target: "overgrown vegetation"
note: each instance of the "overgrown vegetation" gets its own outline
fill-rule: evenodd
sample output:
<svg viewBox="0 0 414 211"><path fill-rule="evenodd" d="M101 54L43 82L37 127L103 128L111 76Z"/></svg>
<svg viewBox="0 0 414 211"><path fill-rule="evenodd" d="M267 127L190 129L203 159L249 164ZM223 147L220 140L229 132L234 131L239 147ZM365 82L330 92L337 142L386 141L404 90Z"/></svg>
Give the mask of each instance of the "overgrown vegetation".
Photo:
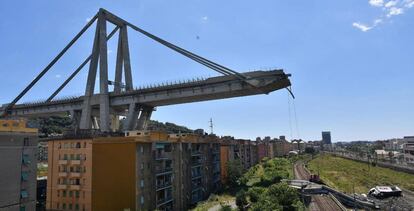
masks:
<svg viewBox="0 0 414 211"><path fill-rule="evenodd" d="M235 199L234 203L237 205L237 210L252 210L256 211L285 210L303 210L304 206L301 202L299 194L297 190L288 186L288 185L280 180L293 178L292 160L284 158L275 158L273 159L265 159L260 163L251 168L243 174L240 174L242 167L240 161L229 162L228 167L229 181L231 184L226 192L232 195ZM218 202L212 203L210 199L198 205L195 210L206 210L221 203L221 210L232 210L228 203L222 203ZM210 207L205 205L211 203Z"/></svg>
<svg viewBox="0 0 414 211"><path fill-rule="evenodd" d="M235 200L235 197L231 195L227 194L222 194L218 195L212 194L207 200L199 203L196 208L193 209L193 211L205 211L215 206L219 206L220 208L220 210L227 211L232 210L231 206L228 204Z"/></svg>
<svg viewBox="0 0 414 211"><path fill-rule="evenodd" d="M254 166L247 171L240 179L240 183L245 186L250 187L256 186L267 187L275 183L279 183L282 179L286 179L293 178L292 163L288 159L282 158L276 158L274 159L266 159L261 163Z"/></svg>
<svg viewBox="0 0 414 211"><path fill-rule="evenodd" d="M299 194L296 189L291 188L285 183L280 181L283 179L289 179L293 178L292 163L290 160L283 158L275 158L273 159L266 159L261 163L256 165L248 170L240 179L240 183L244 188L237 193L236 198L236 204L240 210L299 210L303 208L303 206L300 200Z"/></svg>
<svg viewBox="0 0 414 211"><path fill-rule="evenodd" d="M70 128L72 124L72 120L67 116L52 116L50 117L42 117L30 119L28 122L29 126L34 128L38 128L39 130L39 135L43 137L47 137L51 135L62 134L65 129L69 129Z"/></svg>
<svg viewBox="0 0 414 211"><path fill-rule="evenodd" d="M411 174L395 171L387 168L376 167L371 165L342 158L333 156L334 155L323 154L308 163L308 168L314 173L320 172L321 179L328 185L345 192L352 193L354 185L356 193L366 193L371 188L377 185L395 185L414 191L414 176Z"/></svg>

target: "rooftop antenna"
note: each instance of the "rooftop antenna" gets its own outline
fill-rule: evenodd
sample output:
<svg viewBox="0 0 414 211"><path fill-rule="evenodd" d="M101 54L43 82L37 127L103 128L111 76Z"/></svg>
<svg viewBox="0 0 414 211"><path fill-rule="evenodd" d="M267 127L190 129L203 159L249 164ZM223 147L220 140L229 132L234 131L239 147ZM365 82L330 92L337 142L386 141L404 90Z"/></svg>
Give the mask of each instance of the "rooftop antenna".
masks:
<svg viewBox="0 0 414 211"><path fill-rule="evenodd" d="M210 124L209 128L210 126L210 134L213 134L213 121L211 117L209 122Z"/></svg>

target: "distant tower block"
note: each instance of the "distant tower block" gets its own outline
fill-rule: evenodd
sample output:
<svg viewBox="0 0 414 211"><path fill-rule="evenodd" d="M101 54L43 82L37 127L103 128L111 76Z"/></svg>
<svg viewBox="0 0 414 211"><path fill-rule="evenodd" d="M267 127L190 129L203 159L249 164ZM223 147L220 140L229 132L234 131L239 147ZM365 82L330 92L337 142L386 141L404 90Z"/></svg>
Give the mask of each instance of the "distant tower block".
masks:
<svg viewBox="0 0 414 211"><path fill-rule="evenodd" d="M322 131L322 144L331 144L331 132L329 131Z"/></svg>

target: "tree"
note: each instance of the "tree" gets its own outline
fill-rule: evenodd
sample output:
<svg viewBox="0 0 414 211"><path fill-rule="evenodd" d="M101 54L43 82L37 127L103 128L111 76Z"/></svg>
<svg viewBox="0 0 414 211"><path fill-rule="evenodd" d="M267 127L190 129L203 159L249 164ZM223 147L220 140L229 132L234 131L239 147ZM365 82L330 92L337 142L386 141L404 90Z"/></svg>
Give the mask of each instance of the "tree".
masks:
<svg viewBox="0 0 414 211"><path fill-rule="evenodd" d="M242 164L240 160L232 160L234 161L229 161L227 164L228 179L229 185L236 186L234 185L239 185L238 181L240 177L241 177L243 173L243 169Z"/></svg>
<svg viewBox="0 0 414 211"><path fill-rule="evenodd" d="M222 205L219 211L232 211L232 209L230 205Z"/></svg>
<svg viewBox="0 0 414 211"><path fill-rule="evenodd" d="M288 211L293 210L303 210L303 205L300 200L299 195L296 189L290 187L285 183L272 184L268 189L260 194L256 202L251 201L251 209L254 210L266 210L264 211L271 210L284 210ZM255 195L260 190L256 188L256 190L249 192L252 193L256 192Z"/></svg>
<svg viewBox="0 0 414 211"><path fill-rule="evenodd" d="M246 205L248 204L248 202L246 198L247 196L246 192L244 190L240 190L236 195L236 205L238 206L239 210L244 210Z"/></svg>
<svg viewBox="0 0 414 211"><path fill-rule="evenodd" d="M251 202L256 203L254 202L260 201L258 200L264 196L262 195L266 192L266 188L260 187L253 187L248 190L247 195L248 195Z"/></svg>

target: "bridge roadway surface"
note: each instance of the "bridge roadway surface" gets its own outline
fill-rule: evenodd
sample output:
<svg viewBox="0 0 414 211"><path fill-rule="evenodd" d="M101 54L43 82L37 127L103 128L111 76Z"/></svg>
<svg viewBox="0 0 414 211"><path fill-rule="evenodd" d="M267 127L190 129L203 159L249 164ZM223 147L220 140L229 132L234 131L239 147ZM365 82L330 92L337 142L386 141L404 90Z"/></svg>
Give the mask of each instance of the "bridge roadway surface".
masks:
<svg viewBox="0 0 414 211"><path fill-rule="evenodd" d="M109 93L111 112L122 115L131 103L139 104L152 107L203 101L220 99L260 94L266 94L290 86L290 82L287 75L281 70L274 70L270 71L257 71L242 73L249 78L247 83L233 76L221 76L209 78L204 80L192 81L183 83L164 85L142 88L120 93ZM69 111L82 110L83 106L83 96L78 97L49 101L41 101L34 103L24 103L13 106L10 112L9 116L45 116L53 114L61 114ZM95 94L92 98L91 103L92 107L99 107L99 94ZM4 106L0 111L4 110Z"/></svg>
<svg viewBox="0 0 414 211"><path fill-rule="evenodd" d="M310 204L309 205L308 209L312 211L340 211L342 210L330 196L325 194L323 195L312 195L311 197L312 199ZM300 162L298 162L294 164L294 170L295 178L298 179L305 180L309 180L310 176L309 172L305 169L304 164Z"/></svg>

